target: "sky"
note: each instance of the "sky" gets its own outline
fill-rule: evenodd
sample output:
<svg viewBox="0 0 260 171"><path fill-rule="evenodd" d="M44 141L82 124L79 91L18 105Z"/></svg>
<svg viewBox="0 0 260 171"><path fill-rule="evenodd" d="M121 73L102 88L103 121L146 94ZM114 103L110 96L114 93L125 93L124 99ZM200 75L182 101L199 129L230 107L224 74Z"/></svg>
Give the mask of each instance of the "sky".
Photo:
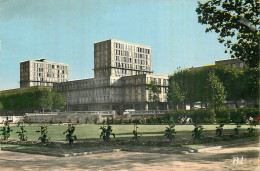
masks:
<svg viewBox="0 0 260 171"><path fill-rule="evenodd" d="M224 45L218 42L216 33L205 33L206 26L199 24L195 10L197 6L197 0L92 0L4 0L0 0L0 90L19 87L19 63L24 60L45 58L50 61L70 64L70 80L89 78L94 77L94 42L110 39L122 40L140 44L152 46L153 70L155 74L172 74L178 67L185 68L199 66L209 64L213 64L215 60L225 59L230 58L229 54L224 53Z"/></svg>

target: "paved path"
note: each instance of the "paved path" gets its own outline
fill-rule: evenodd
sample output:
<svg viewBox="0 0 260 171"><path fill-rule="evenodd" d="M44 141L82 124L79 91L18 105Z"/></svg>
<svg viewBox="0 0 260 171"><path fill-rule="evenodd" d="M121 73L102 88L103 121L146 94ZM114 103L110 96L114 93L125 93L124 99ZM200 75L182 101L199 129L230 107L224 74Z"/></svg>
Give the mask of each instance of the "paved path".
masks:
<svg viewBox="0 0 260 171"><path fill-rule="evenodd" d="M259 170L259 144L254 143L246 146L240 147L227 148L200 153L192 153L184 155L172 154L145 153L129 152L122 152L124 151L102 154L97 154L75 157L54 157L39 155L21 153L4 151L0 151L0 171L16 170L63 170L117 170L170 170L219 170ZM243 155L243 163L233 164L233 157L237 157L241 158Z"/></svg>

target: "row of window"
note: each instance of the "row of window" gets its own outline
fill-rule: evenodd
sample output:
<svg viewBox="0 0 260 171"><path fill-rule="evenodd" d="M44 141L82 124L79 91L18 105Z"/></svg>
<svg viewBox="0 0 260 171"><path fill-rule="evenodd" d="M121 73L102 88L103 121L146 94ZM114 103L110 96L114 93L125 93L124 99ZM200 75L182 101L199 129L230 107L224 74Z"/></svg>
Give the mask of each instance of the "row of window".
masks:
<svg viewBox="0 0 260 171"><path fill-rule="evenodd" d="M150 54L150 49L140 47L136 47L131 45L126 44L118 43L115 42L114 44L114 48L118 49L122 49L126 51L133 51L131 50L135 49L135 52L146 53L146 54Z"/></svg>
<svg viewBox="0 0 260 171"><path fill-rule="evenodd" d="M130 57L141 58L145 59L149 59L149 55L148 54L144 54L139 52L140 53L136 53L125 51L115 49L114 55L117 56L115 55ZM97 52L97 56L100 56L98 54ZM134 53L134 57L133 55Z"/></svg>

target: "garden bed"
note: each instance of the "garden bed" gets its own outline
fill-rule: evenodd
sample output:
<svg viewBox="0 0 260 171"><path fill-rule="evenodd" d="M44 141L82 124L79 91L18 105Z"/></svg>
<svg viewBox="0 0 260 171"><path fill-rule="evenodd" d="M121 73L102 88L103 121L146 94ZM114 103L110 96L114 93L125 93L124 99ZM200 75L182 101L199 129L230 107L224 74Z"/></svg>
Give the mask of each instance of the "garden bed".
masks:
<svg viewBox="0 0 260 171"><path fill-rule="evenodd" d="M67 143L58 141L54 142L49 142L44 144L37 141L27 141L5 140L0 140L0 146L2 150L19 152L45 155L63 157L64 157L93 154L96 153L104 153L118 151L122 150L127 151L141 152L158 153L185 154L189 152L197 152L199 149L226 145L243 143L248 142L255 141L259 141L259 135L249 137L247 134L242 134L235 136L225 134L221 137L203 137L198 140L187 139L185 138L171 142L167 140L160 140L156 141L152 140L144 141L141 138L136 141L127 139L128 140L124 140L113 139L109 142L97 141L79 141L71 145Z"/></svg>

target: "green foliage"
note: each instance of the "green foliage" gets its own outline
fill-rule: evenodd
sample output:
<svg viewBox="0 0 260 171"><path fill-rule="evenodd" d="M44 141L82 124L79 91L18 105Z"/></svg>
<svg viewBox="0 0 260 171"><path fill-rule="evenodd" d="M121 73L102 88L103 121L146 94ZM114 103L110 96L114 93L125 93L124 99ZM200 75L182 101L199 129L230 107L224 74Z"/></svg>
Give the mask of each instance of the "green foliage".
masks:
<svg viewBox="0 0 260 171"><path fill-rule="evenodd" d="M243 110L231 110L230 112L230 116L231 122L236 123L246 123L246 115Z"/></svg>
<svg viewBox="0 0 260 171"><path fill-rule="evenodd" d="M49 122L51 124L55 123L54 122L54 117L51 117L51 118Z"/></svg>
<svg viewBox="0 0 260 171"><path fill-rule="evenodd" d="M244 113L246 116L246 118L249 118L250 116L254 118L257 118L255 117L259 116L259 108L242 108L235 110L240 113Z"/></svg>
<svg viewBox="0 0 260 171"><path fill-rule="evenodd" d="M66 134L67 133L66 137L66 141L69 141L69 145L70 143L72 145L74 142L74 140L77 140L77 136L75 135L73 135L75 130L75 128L72 124L68 124L68 128L67 131L63 132L63 134Z"/></svg>
<svg viewBox="0 0 260 171"><path fill-rule="evenodd" d="M53 90L45 88L29 88L27 89L23 89L9 92L1 93L0 97L0 101L3 106L4 109L22 109L27 108L34 109L55 108L59 108L63 106L64 106L64 97L59 93Z"/></svg>
<svg viewBox="0 0 260 171"><path fill-rule="evenodd" d="M2 127L2 129L0 130L2 133L1 134L4 140L6 140L10 137L10 133L12 130L9 125L8 123L6 126Z"/></svg>
<svg viewBox="0 0 260 171"><path fill-rule="evenodd" d="M191 111L187 112L187 116L191 118L193 121L197 121L198 120L202 123L212 123L213 121L213 113L211 109L192 109L194 110L189 110Z"/></svg>
<svg viewBox="0 0 260 171"><path fill-rule="evenodd" d="M259 78L260 72L260 68L246 68L244 71L244 81L243 90L243 94L245 98L245 99L250 100L258 100L259 102L259 93L260 83ZM260 50L260 49L258 50L259 52Z"/></svg>
<svg viewBox="0 0 260 171"><path fill-rule="evenodd" d="M230 123L230 110L229 108L224 106L219 106L221 107L216 108L215 113L215 118L217 123Z"/></svg>
<svg viewBox="0 0 260 171"><path fill-rule="evenodd" d="M166 127L165 131L165 135L163 136L165 136L172 142L175 138L175 136L176 132L174 128L176 126L173 124L171 125L168 126L170 127Z"/></svg>
<svg viewBox="0 0 260 171"><path fill-rule="evenodd" d="M169 97L173 97L172 93L176 91L172 91L176 83L179 88L178 92L185 92L181 93L184 98L185 103L195 102L199 101L203 103L210 102L212 107L216 107L221 106L221 104L224 100L233 101L235 102L242 99L251 100L258 100L259 90L259 68L238 68L232 67L225 65L217 65L215 66L181 70L177 72L170 76L169 81L169 85L168 99L171 104L173 100ZM183 101L179 101L175 99L175 106L183 103Z"/></svg>
<svg viewBox="0 0 260 171"><path fill-rule="evenodd" d="M184 102L185 98L185 92L183 92L181 88L180 88L178 83L172 78L174 77L170 77L169 82L169 88L167 94L167 100L170 104L171 103L173 109L176 109L176 105L178 104L182 104Z"/></svg>
<svg viewBox="0 0 260 171"><path fill-rule="evenodd" d="M76 123L79 124L80 124L80 117L77 117L77 119Z"/></svg>
<svg viewBox="0 0 260 171"><path fill-rule="evenodd" d="M251 136L253 136L255 131L256 130L252 127L256 127L256 121L251 121L250 123L250 127L246 130L248 130L248 134Z"/></svg>
<svg viewBox="0 0 260 171"><path fill-rule="evenodd" d="M157 119L157 111L158 103L160 102L160 98L159 96L161 92L161 86L156 84L154 81L151 81L150 84L146 84L146 90L148 90L148 95L149 99L147 99L151 102L152 102L153 107L155 111L156 117Z"/></svg>
<svg viewBox="0 0 260 171"><path fill-rule="evenodd" d="M37 139L39 140L43 143L45 143L49 141L51 139L47 137L48 129L47 131L47 126L45 125L41 125L40 129L41 127L41 130L38 130L35 132L39 133L40 131L41 134L39 138Z"/></svg>
<svg viewBox="0 0 260 171"><path fill-rule="evenodd" d="M134 135L133 140L137 141L137 140L141 137L139 131L138 133L138 128L137 123L138 125L138 120L137 120L132 121L134 122L134 126L133 135Z"/></svg>
<svg viewBox="0 0 260 171"><path fill-rule="evenodd" d="M208 82L209 80L209 96L208 98L210 102L211 107L215 109L217 107L221 106L226 98L226 94L225 89L222 83L219 79L215 74L214 72L210 72L209 75Z"/></svg>
<svg viewBox="0 0 260 171"><path fill-rule="evenodd" d="M100 126L99 130L100 128L102 131L100 135L100 139L102 137L105 142L106 142L110 141L110 137L112 134L115 139L115 135L116 134L112 133L112 127L111 126L107 124L107 126Z"/></svg>
<svg viewBox="0 0 260 171"><path fill-rule="evenodd" d="M195 123L194 125L195 127L193 131L192 132L192 137L195 141L195 139L200 139L202 135L203 129L204 129L203 126L199 125Z"/></svg>
<svg viewBox="0 0 260 171"><path fill-rule="evenodd" d="M28 138L26 134L27 134L27 132L24 128L24 126L20 126L20 131L15 132L17 133L20 140L21 141L27 141L27 137Z"/></svg>
<svg viewBox="0 0 260 171"><path fill-rule="evenodd" d="M222 136L224 124L220 124L217 128L216 126L216 135L217 137L221 137Z"/></svg>
<svg viewBox="0 0 260 171"><path fill-rule="evenodd" d="M242 126L238 123L237 123L235 128L234 129L234 135L238 135L239 134L239 130L241 127Z"/></svg>
<svg viewBox="0 0 260 171"><path fill-rule="evenodd" d="M199 1L196 11L198 15L198 21L199 23L207 25L206 32L212 31L212 30L219 34L218 38L219 42L224 44L226 48L225 53L227 53L227 47L229 50L229 52L232 58L238 58L248 63L250 67L259 67L259 46L260 28L259 24L260 20L260 2L256 0L211 0L203 3Z"/></svg>
<svg viewBox="0 0 260 171"><path fill-rule="evenodd" d="M89 117L86 117L85 119L85 123L88 124L90 120Z"/></svg>

